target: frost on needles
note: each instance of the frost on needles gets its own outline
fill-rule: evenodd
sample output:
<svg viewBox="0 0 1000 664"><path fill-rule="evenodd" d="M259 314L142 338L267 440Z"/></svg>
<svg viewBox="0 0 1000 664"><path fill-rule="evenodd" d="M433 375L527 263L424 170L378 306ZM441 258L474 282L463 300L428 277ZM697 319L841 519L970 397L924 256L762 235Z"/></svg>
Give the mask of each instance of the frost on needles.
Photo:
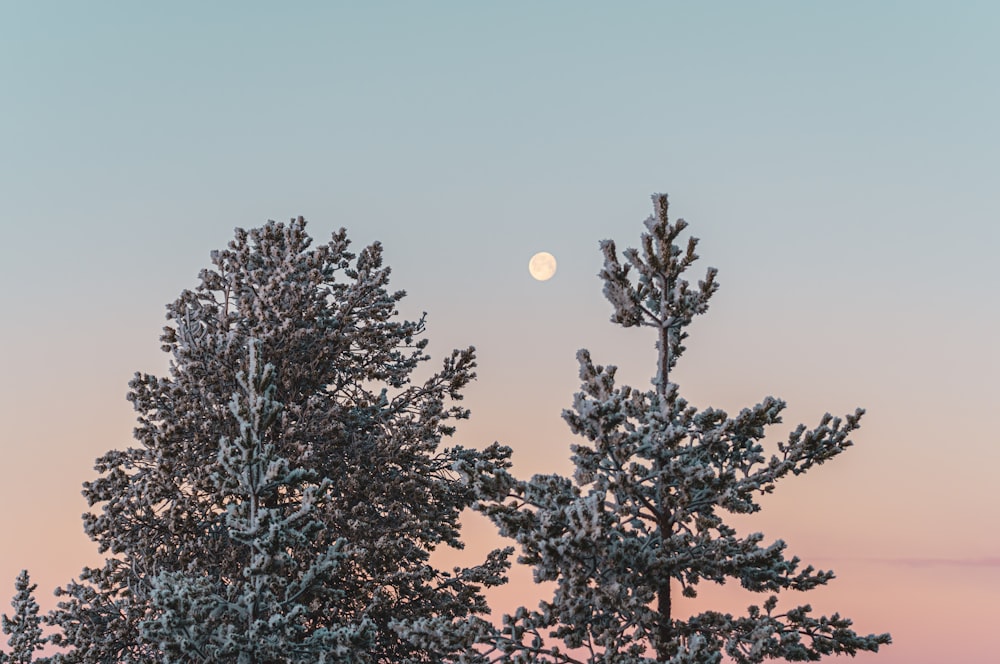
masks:
<svg viewBox="0 0 1000 664"><path fill-rule="evenodd" d="M261 365L259 341L248 341L246 368L235 376L239 387L228 406L238 430L236 437L219 440L218 465L211 476L224 508L224 525L235 555L244 561L242 573L225 579L206 569L161 572L150 579L152 618L141 625L142 636L159 647L164 662L217 661L233 660L240 664L256 662L364 662L361 654L372 650L374 626L366 616L342 618L335 612L319 627L311 615L313 605L325 602L343 603L342 575L351 555L350 545L342 537L315 551L311 541L325 539L319 511L330 498L332 481L305 467L294 468L277 451L278 438L271 435L281 413L281 404L275 400L275 370L273 364Z"/></svg>
<svg viewBox="0 0 1000 664"><path fill-rule="evenodd" d="M684 400L669 375L683 351L687 325L706 309L718 286L713 268L694 286L682 277L697 259L695 238L678 243L686 222L668 220L667 195L653 195L654 214L647 219L639 248L618 253L613 241L602 242L604 294L613 306L612 321L624 327L652 328L656 336L656 367L650 391L615 384L616 367L595 364L587 350L578 352L582 388L563 418L584 441L572 447L575 476L539 475L529 481L492 477L493 489L505 482L506 502L481 502L478 507L523 548L520 561L534 567L535 581L556 583L554 595L535 610L519 608L493 636L484 655L489 661L612 664L658 662L702 664L721 662L724 655L741 664L777 659L811 661L826 655L874 651L891 640L888 634L862 636L851 630L851 621L838 615L815 616L808 605L779 609L776 592L789 589L807 591L834 578L785 554L785 542L764 543L762 534L740 535L726 523L725 514L748 514L761 509L757 499L787 475L799 475L845 451L864 411L840 417L825 415L814 429L800 426L768 457L761 444L767 426L780 423L785 402L771 397L733 416L716 409L697 410ZM680 619L674 603L678 594L694 598L701 582L723 583L730 579L766 597L742 616L710 611Z"/></svg>
<svg viewBox="0 0 1000 664"><path fill-rule="evenodd" d="M10 617L5 614L0 618L3 634L8 635L7 644L10 652L0 651L0 664L29 664L33 661L40 662L46 658L35 658L36 652L42 649L47 640L43 635L41 627L42 618L39 614L39 606L34 596L37 585L31 583L27 570L22 570L15 581L15 594L10 603L15 612Z"/></svg>

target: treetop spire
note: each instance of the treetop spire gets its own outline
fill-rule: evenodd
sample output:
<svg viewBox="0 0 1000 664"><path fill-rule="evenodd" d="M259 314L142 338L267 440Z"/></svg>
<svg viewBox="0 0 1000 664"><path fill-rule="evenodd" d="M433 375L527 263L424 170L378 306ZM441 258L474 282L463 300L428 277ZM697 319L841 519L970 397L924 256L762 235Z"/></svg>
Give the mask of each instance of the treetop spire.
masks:
<svg viewBox="0 0 1000 664"><path fill-rule="evenodd" d="M681 343L689 335L682 329L690 324L695 316L707 312L709 300L718 288L716 268L710 267L694 289L682 276L699 257L695 252L698 242L696 237L689 238L683 250L676 241L688 225L683 219L669 220L668 194L653 194L654 212L644 222L647 232L640 234L640 249L629 248L622 252L625 262L620 261L614 240L605 240L599 243L604 256L604 266L598 275L604 282L603 293L615 309L610 321L624 327L647 326L657 329L658 370L653 384L661 385L661 393L667 392L668 374L685 348ZM634 269L637 279L631 276Z"/></svg>

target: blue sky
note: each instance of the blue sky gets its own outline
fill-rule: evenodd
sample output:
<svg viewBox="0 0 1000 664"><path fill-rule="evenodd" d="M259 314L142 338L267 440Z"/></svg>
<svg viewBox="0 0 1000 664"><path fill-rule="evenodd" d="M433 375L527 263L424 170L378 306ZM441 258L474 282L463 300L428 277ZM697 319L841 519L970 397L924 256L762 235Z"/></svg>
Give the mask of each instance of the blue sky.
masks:
<svg viewBox="0 0 1000 664"><path fill-rule="evenodd" d="M15 542L0 555L0 583L32 564L44 592L71 577L91 553L79 529L80 489L98 453L129 444L132 416L123 394L132 371L164 371L157 340L164 309L239 227L304 215L317 239L344 225L358 246L380 239L410 317L428 311L432 354L474 343L480 350L480 381L468 391L474 419L459 432L466 444L509 443L523 472L564 470L571 438L559 417L577 386L574 352L584 345L638 387L652 375L651 339L611 328L597 278L599 239L635 244L653 191L664 191L701 241L702 263L719 267L722 287L709 314L696 324L678 379L693 403L737 409L772 393L790 401L789 425L864 404L870 411L855 450L778 493L761 528L785 539L804 557L839 559L835 610L858 617L859 627L898 635L879 662L938 662L951 632L935 632L913 606L932 597L945 614L969 606L999 608L998 556L1000 511L992 494L1000 446L991 422L998 398L998 203L1000 11L994 3L456 3L39 3L0 6L0 311L0 418L4 423L0 499L13 507L0 526ZM540 249L556 254L560 272L545 284L528 278L527 259ZM990 653L984 637L961 653L974 664Z"/></svg>

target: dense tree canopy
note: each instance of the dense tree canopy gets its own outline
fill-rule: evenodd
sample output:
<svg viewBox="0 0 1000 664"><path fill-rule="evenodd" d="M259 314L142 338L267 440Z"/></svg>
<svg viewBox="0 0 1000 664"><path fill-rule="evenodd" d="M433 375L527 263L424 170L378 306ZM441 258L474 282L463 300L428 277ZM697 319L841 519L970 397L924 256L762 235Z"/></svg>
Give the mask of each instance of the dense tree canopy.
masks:
<svg viewBox="0 0 1000 664"><path fill-rule="evenodd" d="M438 371L417 379L427 359L424 320L400 320L396 306L405 293L388 291L389 274L378 243L352 255L343 229L315 248L301 218L237 233L227 249L211 253L212 266L200 272L200 283L169 305L161 348L172 356L167 377L136 374L127 396L137 410L136 447L108 452L96 462L100 477L85 484L84 493L93 510L84 517L86 531L108 557L103 567L83 569L80 580L61 589L62 601L50 619L58 628L54 641L68 649L63 659L70 662L147 662L185 653L195 642L170 636L171 629L198 629L200 643L215 644L200 661L287 661L255 650L250 660L238 656L247 649L217 646L232 611L267 576L274 582L254 600L293 624L280 627L300 641L348 644L328 651L326 661L408 662L451 657L431 642L418 647L406 636L408 623L430 614L456 623L487 608L480 589L503 582L507 552L494 551L483 565L451 571L439 570L429 562L429 552L441 545L461 547L458 514L477 497L453 469L457 464L484 469L505 465L510 451L495 445L483 452L440 444L469 413L456 403L475 372L474 349L452 351ZM291 604L281 595L310 577L313 589ZM199 620L210 595L228 618ZM286 534L257 532L264 522L289 526ZM287 522L305 508L304 522ZM247 472L259 476L248 485Z"/></svg>

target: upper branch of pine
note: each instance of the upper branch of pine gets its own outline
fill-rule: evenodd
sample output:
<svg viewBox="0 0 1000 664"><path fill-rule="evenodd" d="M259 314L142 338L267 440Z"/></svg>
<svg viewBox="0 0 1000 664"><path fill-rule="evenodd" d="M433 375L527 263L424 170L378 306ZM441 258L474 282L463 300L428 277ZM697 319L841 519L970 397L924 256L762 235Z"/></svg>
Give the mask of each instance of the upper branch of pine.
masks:
<svg viewBox="0 0 1000 664"><path fill-rule="evenodd" d="M672 367L685 348L680 344L687 335L682 330L694 317L707 311L708 301L718 288L715 268L708 268L704 279L694 287L681 275L699 258L696 252L697 238L689 238L683 250L678 244L678 237L688 224L681 218L671 223L668 217L668 199L666 194L654 194L654 213L644 221L648 232L642 234L640 249L630 248L623 252L624 262L620 260L614 240L600 242L605 261L599 276L604 282L604 294L615 309L610 320L625 327L647 326L660 330L660 347L665 348L668 367Z"/></svg>

